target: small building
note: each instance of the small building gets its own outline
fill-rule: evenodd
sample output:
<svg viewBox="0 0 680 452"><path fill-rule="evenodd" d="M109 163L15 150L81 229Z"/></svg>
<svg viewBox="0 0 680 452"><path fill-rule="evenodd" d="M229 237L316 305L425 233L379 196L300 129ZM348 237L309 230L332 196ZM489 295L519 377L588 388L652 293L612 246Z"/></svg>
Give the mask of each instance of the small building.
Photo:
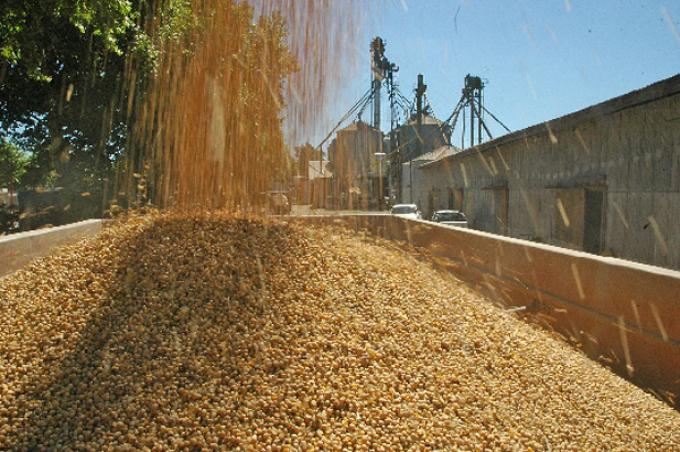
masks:
<svg viewBox="0 0 680 452"><path fill-rule="evenodd" d="M449 145L445 145L427 153L420 155L409 161L401 164L401 180L403 181L401 202L409 204L416 204L422 212L425 218L430 218L436 208L440 208L441 203L435 201L433 198L435 192L430 190L429 182L426 180L427 174L420 170L421 166L430 163L443 159L461 151L460 149ZM446 205L445 208L453 208L453 206Z"/></svg>
<svg viewBox="0 0 680 452"><path fill-rule="evenodd" d="M333 174L329 171L330 162L323 160L309 160L308 165L307 183L308 190L307 194L309 202L308 203L314 208L321 208L326 207L330 190L330 182Z"/></svg>
<svg viewBox="0 0 680 452"><path fill-rule="evenodd" d="M408 202L412 197L410 193L403 192L406 184L411 185L411 176L409 171L409 178L403 180L404 172L402 166L412 161L412 165L425 162L420 157L444 146L450 141L450 129L448 125L430 115L423 113L421 117L421 122L418 126L418 120L416 115L412 116L406 123L393 131L389 142L390 146L385 148L389 152L387 158L389 162L387 173L387 182L392 202Z"/></svg>

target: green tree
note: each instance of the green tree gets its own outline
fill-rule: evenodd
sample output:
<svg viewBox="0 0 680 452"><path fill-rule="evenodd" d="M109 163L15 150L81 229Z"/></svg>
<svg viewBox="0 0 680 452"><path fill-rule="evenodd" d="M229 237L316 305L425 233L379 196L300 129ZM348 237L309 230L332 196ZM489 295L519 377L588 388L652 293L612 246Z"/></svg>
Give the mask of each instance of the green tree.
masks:
<svg viewBox="0 0 680 452"><path fill-rule="evenodd" d="M115 162L124 151L129 134L130 125L135 119L135 104L144 94L147 77L152 72L159 53L160 42L182 33L191 25L191 9L189 0L4 0L0 5L0 138L9 138L32 155L24 180L26 184L35 187L53 183L72 193L92 192L91 200L100 206L103 183L112 176Z"/></svg>
<svg viewBox="0 0 680 452"><path fill-rule="evenodd" d="M97 186L111 169L111 162L125 140L125 103L131 91L123 82L125 69L130 56L144 58L146 37L138 24L142 14L127 0L7 0L0 7L0 129L32 154L26 181L40 186L51 175L56 176L60 185L69 186L75 180L80 186L73 190L88 190L87 181L94 181ZM93 176L88 178L76 176L77 169L85 166Z"/></svg>
<svg viewBox="0 0 680 452"><path fill-rule="evenodd" d="M28 161L25 155L14 145L4 140L0 140L0 188L7 188L9 193L9 203L12 204L12 197L26 169Z"/></svg>

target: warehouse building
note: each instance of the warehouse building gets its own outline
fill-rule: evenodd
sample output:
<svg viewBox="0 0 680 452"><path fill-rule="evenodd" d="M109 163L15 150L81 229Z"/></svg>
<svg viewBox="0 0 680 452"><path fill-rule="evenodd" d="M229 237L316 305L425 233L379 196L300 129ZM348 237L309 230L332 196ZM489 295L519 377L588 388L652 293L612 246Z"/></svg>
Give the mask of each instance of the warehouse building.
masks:
<svg viewBox="0 0 680 452"><path fill-rule="evenodd" d="M680 268L680 120L680 74L647 87L570 114L431 161L412 161L416 183L403 192L412 192L426 216L436 209L446 208L463 209L473 227L482 230L672 268Z"/></svg>

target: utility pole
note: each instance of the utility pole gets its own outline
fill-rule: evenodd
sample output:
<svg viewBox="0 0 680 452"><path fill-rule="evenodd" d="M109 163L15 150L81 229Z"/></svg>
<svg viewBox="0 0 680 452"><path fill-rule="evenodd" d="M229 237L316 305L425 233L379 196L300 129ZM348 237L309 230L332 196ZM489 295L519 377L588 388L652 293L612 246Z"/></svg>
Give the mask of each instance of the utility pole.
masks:
<svg viewBox="0 0 680 452"><path fill-rule="evenodd" d="M478 127L478 144L481 144L482 140L482 127L483 123L482 114L483 114L482 107L483 103L482 102L482 89L479 89L477 93L477 105Z"/></svg>
<svg viewBox="0 0 680 452"><path fill-rule="evenodd" d="M423 151L422 128L423 106L423 97L426 91L427 87L423 82L423 74L418 74L417 82L416 95L416 111L417 129L418 155L422 155Z"/></svg>
<svg viewBox="0 0 680 452"><path fill-rule="evenodd" d="M371 43L371 59L372 81L373 109L373 127L380 131L381 113L381 90L382 80L384 79L387 62L384 56L385 44L383 40L379 37L375 37Z"/></svg>
<svg viewBox="0 0 680 452"><path fill-rule="evenodd" d="M474 122L475 114L474 101L475 97L474 94L474 90L470 90L469 93L470 115L470 145L472 148L475 144L474 142L475 132Z"/></svg>
<svg viewBox="0 0 680 452"><path fill-rule="evenodd" d="M482 113L483 109L482 92L484 87L484 83L480 77L468 74L465 78L465 82L463 90L463 99L466 105L469 105L470 123L469 125L470 129L470 147L475 146L475 118L477 122L477 144L481 144L482 140L482 128L483 124ZM465 112L463 110L463 116L465 116ZM464 139L464 131L463 133L463 141Z"/></svg>

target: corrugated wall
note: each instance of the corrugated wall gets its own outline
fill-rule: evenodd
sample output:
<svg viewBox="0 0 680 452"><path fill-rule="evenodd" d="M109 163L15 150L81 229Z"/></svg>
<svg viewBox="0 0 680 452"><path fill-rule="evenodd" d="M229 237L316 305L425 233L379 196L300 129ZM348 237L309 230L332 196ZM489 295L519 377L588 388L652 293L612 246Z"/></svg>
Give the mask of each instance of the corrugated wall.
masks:
<svg viewBox="0 0 680 452"><path fill-rule="evenodd" d="M680 268L680 95L674 94L601 115L589 113L584 120L577 120L580 112L542 126L543 130L532 128L531 133L517 132L512 140L498 140L422 168L424 184L420 184L423 191L445 193L450 189L462 189L464 193L464 209L473 227L490 232L504 232L499 226L498 190L508 189L507 235L584 250L583 237L578 244L562 240L565 216L556 202L560 193L581 191L580 195L566 199L595 199L587 191L604 191L601 253L671 268ZM574 218L567 218L571 228L587 229L575 232L576 236L592 238L594 233L584 223L584 215L594 216L583 200L579 206L563 206L566 213L577 212ZM447 196L438 196L436 208L447 208ZM623 102L621 97L599 106ZM418 193L415 198L427 199L427 193Z"/></svg>

